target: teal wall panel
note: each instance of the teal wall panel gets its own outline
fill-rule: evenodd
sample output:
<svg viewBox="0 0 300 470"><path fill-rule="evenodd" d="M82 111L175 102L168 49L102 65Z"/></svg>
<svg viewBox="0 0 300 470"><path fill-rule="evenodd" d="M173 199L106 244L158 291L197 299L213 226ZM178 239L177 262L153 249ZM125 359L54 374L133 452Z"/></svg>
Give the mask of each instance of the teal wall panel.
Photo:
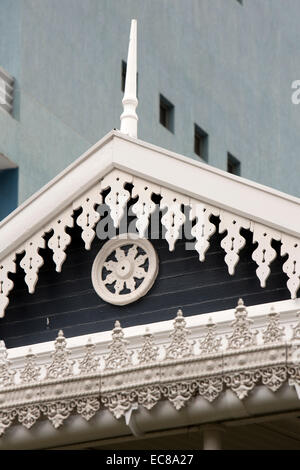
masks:
<svg viewBox="0 0 300 470"><path fill-rule="evenodd" d="M299 183L300 163L298 152L300 140L300 105L293 105L291 99L291 82L299 78L300 57L299 0L283 0L267 0L245 0L242 6L235 0L0 0L1 9L6 13L0 16L1 39L0 44L0 65L16 78L14 110L13 116L0 112L0 151L19 165L19 199L21 203L113 128L119 128L121 109L121 61L126 60L131 17L138 19L139 127L138 134L141 139L197 159L193 149L194 122L209 134L209 164L225 170L228 151L241 161L242 176L300 197ZM159 97L160 93L175 105L175 134L171 133L159 123Z"/></svg>

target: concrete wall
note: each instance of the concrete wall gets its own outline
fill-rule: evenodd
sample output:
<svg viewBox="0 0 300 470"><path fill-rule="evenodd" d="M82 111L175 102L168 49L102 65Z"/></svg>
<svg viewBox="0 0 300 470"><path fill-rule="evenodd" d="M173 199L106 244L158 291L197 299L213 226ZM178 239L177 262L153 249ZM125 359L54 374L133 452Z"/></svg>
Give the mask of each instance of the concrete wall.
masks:
<svg viewBox="0 0 300 470"><path fill-rule="evenodd" d="M241 161L241 175L300 197L298 180L300 165L298 150L300 142L300 105L293 105L291 99L291 82L299 78L300 49L299 0L244 0L243 6L236 0L0 0L1 13L0 18L0 65L16 78L15 100L13 118L4 112L0 112L0 151L19 165L19 197L20 203L37 190L112 128L119 128L119 117L121 113L121 61L126 59L131 18L138 18L139 138L198 159L193 150L194 122L209 134L209 163L225 170L228 151ZM159 92L175 105L175 133L168 132L159 122Z"/></svg>

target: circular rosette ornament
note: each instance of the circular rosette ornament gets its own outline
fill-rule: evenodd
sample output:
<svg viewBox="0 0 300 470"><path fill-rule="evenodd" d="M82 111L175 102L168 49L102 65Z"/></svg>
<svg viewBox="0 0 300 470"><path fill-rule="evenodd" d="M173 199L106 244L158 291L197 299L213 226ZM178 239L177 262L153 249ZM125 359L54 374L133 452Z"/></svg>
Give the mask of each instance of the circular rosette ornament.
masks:
<svg viewBox="0 0 300 470"><path fill-rule="evenodd" d="M112 304L119 305L125 305L137 300L146 294L152 286L158 274L158 257L152 245L148 240L139 238L133 234L123 234L106 242L98 254L94 261L92 269L92 282L95 290L102 299Z"/></svg>

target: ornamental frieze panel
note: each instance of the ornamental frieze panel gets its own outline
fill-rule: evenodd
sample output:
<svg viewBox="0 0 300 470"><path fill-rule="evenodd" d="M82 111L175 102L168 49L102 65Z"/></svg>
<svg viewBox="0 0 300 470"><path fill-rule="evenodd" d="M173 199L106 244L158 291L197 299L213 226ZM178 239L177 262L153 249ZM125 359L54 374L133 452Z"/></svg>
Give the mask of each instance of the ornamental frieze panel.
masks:
<svg viewBox="0 0 300 470"><path fill-rule="evenodd" d="M250 367L255 368L264 366L264 364L269 365L284 364L286 361L287 348L284 342L280 344L276 345L265 346L261 345L254 348L245 349L244 351L238 350L240 351L232 352L228 351L226 355L224 355L223 362L223 367L225 371L246 370Z"/></svg>
<svg viewBox="0 0 300 470"><path fill-rule="evenodd" d="M243 305L243 321L247 326L247 339L252 330L256 332L255 345L245 346L240 342L240 348L229 347L232 336L238 334L235 321L230 324L231 334L219 332L219 327L215 324L214 333L220 340L217 351L203 353L190 345L202 344L211 330L212 319L202 331L202 335L190 337L191 330L185 320L182 312L177 313L166 343L158 345L166 352L157 356L158 346L156 336L147 330L133 346L118 321L112 332L111 341L103 353L95 352L95 348L90 338L74 358L68 346L68 341L60 330L54 344L52 353L47 357L43 355L44 364L36 365L35 345L30 350L22 367L15 367L2 343L0 378L10 377L9 383L2 381L0 392L0 435L15 422L29 430L41 419L48 419L55 429L60 428L72 414L77 414L87 421L92 420L95 415L105 409L111 412L116 419L121 419L127 412L140 406L150 411L162 400L168 400L178 412L188 405L195 397L199 396L212 403L219 399L226 390L230 389L239 400L245 400L254 393L257 386L263 386L275 394L285 384L298 390L300 385L300 345L296 331L299 326L298 319L288 328L282 326L279 312L271 311L271 318L266 314L266 323L258 329L255 321L249 323L247 309L240 300L234 314L239 319ZM118 350L123 353L126 360L117 367L110 367L110 357L118 354ZM266 332L275 327L277 341L265 343ZM151 362L138 361L150 349ZM169 358L167 352L171 348L177 358ZM25 371L29 371L30 381L24 381ZM49 379L48 370L53 372L55 378ZM242 327L239 332L242 338L245 332ZM292 335L281 334L289 329ZM181 357L177 351L183 352ZM56 360L60 356L60 363Z"/></svg>
<svg viewBox="0 0 300 470"><path fill-rule="evenodd" d="M101 390L105 392L114 390L115 391L123 390L127 388L137 388L135 387L150 385L154 383L160 383L161 379L161 368L157 366L147 367L146 365L143 367L136 366L132 371L132 368L126 368L118 373L114 372L109 373L104 371L101 375Z"/></svg>
<svg viewBox="0 0 300 470"><path fill-rule="evenodd" d="M185 362L181 361L168 361L168 363L164 362L161 366L162 374L162 382L169 380L173 380L174 381L179 380L183 377L190 379L209 376L213 373L215 374L222 373L223 369L223 354L213 354L211 355L196 357L189 357Z"/></svg>

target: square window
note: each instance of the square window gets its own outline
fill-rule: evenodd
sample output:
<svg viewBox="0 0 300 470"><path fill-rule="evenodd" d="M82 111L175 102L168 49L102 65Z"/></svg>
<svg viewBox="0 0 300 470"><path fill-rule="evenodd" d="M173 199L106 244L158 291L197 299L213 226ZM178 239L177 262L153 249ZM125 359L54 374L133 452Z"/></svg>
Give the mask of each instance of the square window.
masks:
<svg viewBox="0 0 300 470"><path fill-rule="evenodd" d="M194 151L199 157L207 162L208 160L208 134L204 131L196 124L194 126Z"/></svg>
<svg viewBox="0 0 300 470"><path fill-rule="evenodd" d="M235 158L232 154L228 153L227 156L227 171L232 174L240 176L241 174L241 166L240 161Z"/></svg>
<svg viewBox="0 0 300 470"><path fill-rule="evenodd" d="M174 105L161 95L160 96L160 107L159 112L160 114L159 119L161 124L170 131L174 133Z"/></svg>

